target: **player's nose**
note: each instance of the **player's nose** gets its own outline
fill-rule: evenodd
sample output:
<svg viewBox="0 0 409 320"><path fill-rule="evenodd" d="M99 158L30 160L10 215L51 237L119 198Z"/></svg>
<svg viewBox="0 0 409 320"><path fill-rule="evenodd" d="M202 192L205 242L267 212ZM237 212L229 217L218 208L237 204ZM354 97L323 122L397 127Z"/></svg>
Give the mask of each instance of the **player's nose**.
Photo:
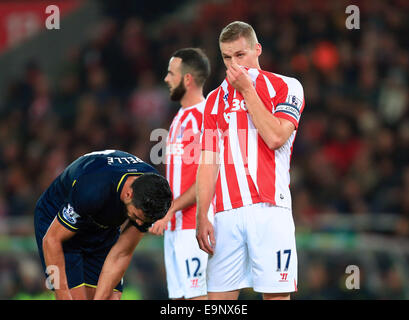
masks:
<svg viewBox="0 0 409 320"><path fill-rule="evenodd" d="M170 90L172 86L171 85L170 81L169 80L165 80L165 83Z"/></svg>
<svg viewBox="0 0 409 320"><path fill-rule="evenodd" d="M167 73L164 79L164 82L168 84L169 82L169 73Z"/></svg>

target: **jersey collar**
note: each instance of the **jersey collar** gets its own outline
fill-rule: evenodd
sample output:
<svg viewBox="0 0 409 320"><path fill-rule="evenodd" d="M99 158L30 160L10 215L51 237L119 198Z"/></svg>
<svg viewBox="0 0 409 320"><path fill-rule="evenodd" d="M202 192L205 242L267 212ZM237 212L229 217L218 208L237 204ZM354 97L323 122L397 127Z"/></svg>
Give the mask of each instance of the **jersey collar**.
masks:
<svg viewBox="0 0 409 320"><path fill-rule="evenodd" d="M142 175L145 173L139 172L130 172L123 174L120 179L117 185L116 191L120 194L122 190L125 180L126 182L126 177L130 175Z"/></svg>

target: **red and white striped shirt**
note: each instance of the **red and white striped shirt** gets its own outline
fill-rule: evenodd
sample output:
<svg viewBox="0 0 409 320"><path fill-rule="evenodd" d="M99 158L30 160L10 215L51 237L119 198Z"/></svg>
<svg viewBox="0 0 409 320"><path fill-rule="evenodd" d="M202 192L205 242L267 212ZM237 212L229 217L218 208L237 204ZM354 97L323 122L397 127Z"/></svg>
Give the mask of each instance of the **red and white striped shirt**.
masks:
<svg viewBox="0 0 409 320"><path fill-rule="evenodd" d="M195 182L200 155L200 134L202 129L203 117L203 113L205 105L205 101L190 107L180 109L174 118L170 127L166 143L166 176L169 183L175 199L188 190L191 185ZM196 229L196 205L191 206L176 212L169 223L167 230L172 230Z"/></svg>
<svg viewBox="0 0 409 320"><path fill-rule="evenodd" d="M262 138L258 133L247 110L242 95L231 86L226 78L219 87L214 90L207 96L204 114L204 121L202 137L202 149L220 153L220 168L215 190L216 202L216 212L232 209L260 202L265 202L291 209L290 178L289 170L293 145L296 134L296 129L283 146L276 150L270 150ZM296 79L268 72L258 69L247 69L260 98L267 109L277 117L289 120L298 128L299 119L304 107L304 97L302 85Z"/></svg>

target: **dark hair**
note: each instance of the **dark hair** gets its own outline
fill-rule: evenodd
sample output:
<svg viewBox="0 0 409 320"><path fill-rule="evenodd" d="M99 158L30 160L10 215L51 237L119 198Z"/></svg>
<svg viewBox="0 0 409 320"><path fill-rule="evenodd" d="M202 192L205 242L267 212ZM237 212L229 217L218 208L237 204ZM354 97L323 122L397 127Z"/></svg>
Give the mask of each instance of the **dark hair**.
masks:
<svg viewBox="0 0 409 320"><path fill-rule="evenodd" d="M146 218L152 222L150 224L164 217L171 206L172 198L172 193L168 181L161 175L153 173L145 173L133 182L131 186L133 191L133 195L132 202L135 207L141 209L144 213Z"/></svg>
<svg viewBox="0 0 409 320"><path fill-rule="evenodd" d="M176 57L182 59L181 70L183 75L187 73L191 73L195 81L198 86L203 86L210 74L210 63L208 58L204 52L199 48L184 48L176 51L171 57Z"/></svg>

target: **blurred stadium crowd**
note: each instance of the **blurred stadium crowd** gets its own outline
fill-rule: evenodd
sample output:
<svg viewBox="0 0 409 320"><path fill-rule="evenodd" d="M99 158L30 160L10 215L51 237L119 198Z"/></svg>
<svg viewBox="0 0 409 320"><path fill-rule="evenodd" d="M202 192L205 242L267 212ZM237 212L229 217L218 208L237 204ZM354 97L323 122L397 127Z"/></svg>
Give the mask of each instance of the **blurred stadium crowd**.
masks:
<svg viewBox="0 0 409 320"><path fill-rule="evenodd" d="M26 65L24 77L11 79L0 106L0 217L32 216L36 200L53 179L74 159L93 150L120 149L133 153L146 161L150 160L150 148L158 142L149 140L151 131L157 128L167 128L179 105L170 102L164 82L169 56L178 48L197 46L204 49L211 61L212 75L206 85L206 94L218 85L225 75L218 47L218 33L229 22L240 19L252 24L263 47L260 63L263 69L298 78L304 86L306 103L292 157L292 194L296 226L313 224L322 213L337 213L346 215L373 214L385 213L399 216L399 222L393 234L405 237L409 236L409 101L408 93L409 57L409 22L407 16L409 5L408 1L357 1L360 11L360 30L348 30L345 26L347 1L312 1L227 0L200 3L187 17L179 14L165 15L169 8L165 1L153 1L156 11L148 7L142 13L132 1L104 2L106 16L91 40L83 46L71 48L66 57L62 57L60 75L57 82L51 82L35 59ZM310 288L299 295L303 298L314 298L314 290L329 274L318 266L311 275ZM316 298L332 295L317 289ZM187 1L180 1L179 7L187 6Z"/></svg>

